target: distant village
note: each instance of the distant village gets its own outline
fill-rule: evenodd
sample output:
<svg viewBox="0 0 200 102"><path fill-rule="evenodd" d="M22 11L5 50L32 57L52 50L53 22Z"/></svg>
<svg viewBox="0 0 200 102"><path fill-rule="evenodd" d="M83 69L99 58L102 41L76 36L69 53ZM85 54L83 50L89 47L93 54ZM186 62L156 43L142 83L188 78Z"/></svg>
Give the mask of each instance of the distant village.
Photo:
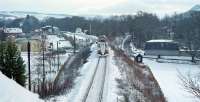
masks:
<svg viewBox="0 0 200 102"><path fill-rule="evenodd" d="M74 47L73 48L74 43L76 44L77 47L82 47L87 45L91 43L97 39L95 36L89 35L86 34L86 30L84 31L83 32L81 28L77 28L74 32L60 31L58 27L50 26L45 26L28 33L30 34L25 34L22 30L21 28L0 28L0 33L5 37L3 38L9 39L15 42L18 48L21 52L26 52L27 50L27 43L30 42L31 44L31 52L41 52L42 48L42 46L44 46L44 50L47 51L61 49L59 50L73 49ZM74 37L75 38L75 42L74 41Z"/></svg>

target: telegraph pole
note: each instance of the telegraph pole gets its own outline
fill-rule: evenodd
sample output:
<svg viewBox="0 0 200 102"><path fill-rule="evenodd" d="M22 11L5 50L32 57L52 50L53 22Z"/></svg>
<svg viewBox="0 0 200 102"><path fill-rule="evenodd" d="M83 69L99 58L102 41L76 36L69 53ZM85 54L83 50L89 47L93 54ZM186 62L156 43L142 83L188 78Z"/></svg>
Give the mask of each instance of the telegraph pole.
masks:
<svg viewBox="0 0 200 102"><path fill-rule="evenodd" d="M30 54L31 48L30 47L31 45L29 41L28 42L27 46L28 56L28 73L29 77L28 81L29 83L29 87L28 85L30 92L31 90L31 76L30 63Z"/></svg>
<svg viewBox="0 0 200 102"><path fill-rule="evenodd" d="M91 23L89 27L90 34L91 36Z"/></svg>
<svg viewBox="0 0 200 102"><path fill-rule="evenodd" d="M134 33L133 31L132 34L132 42L134 42L134 37L135 39Z"/></svg>
<svg viewBox="0 0 200 102"><path fill-rule="evenodd" d="M44 89L45 79L45 60L44 62L45 58L45 51L44 53L45 47L45 39L44 41L45 37L44 39L45 36L43 32L42 43L42 48L43 54L42 52L43 58L43 87Z"/></svg>
<svg viewBox="0 0 200 102"><path fill-rule="evenodd" d="M75 32L74 35L74 55L76 52L76 43Z"/></svg>
<svg viewBox="0 0 200 102"><path fill-rule="evenodd" d="M59 66L60 64L59 59L60 61L59 57L59 53L58 49L59 41L57 41L57 57L58 65L58 69L59 71Z"/></svg>

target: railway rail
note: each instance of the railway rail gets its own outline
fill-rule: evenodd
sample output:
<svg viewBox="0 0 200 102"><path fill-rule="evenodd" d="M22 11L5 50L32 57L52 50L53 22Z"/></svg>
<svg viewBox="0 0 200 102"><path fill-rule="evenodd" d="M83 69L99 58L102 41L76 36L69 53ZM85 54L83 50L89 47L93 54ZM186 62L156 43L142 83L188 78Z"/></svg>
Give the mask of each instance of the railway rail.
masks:
<svg viewBox="0 0 200 102"><path fill-rule="evenodd" d="M107 61L107 57L99 57L98 60L96 67L95 65L95 70L93 74L90 82L88 87L87 88L86 92L83 98L82 102L102 102L104 88L104 84L106 79L106 75Z"/></svg>

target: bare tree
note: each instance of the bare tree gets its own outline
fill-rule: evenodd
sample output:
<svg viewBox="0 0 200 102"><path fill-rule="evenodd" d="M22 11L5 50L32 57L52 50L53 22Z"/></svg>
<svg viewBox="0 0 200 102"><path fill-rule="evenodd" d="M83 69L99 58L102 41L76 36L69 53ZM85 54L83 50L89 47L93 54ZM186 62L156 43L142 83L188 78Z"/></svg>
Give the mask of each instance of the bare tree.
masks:
<svg viewBox="0 0 200 102"><path fill-rule="evenodd" d="M194 74L189 73L185 76L179 72L179 79L181 80L181 84L185 90L196 97L200 100L200 73Z"/></svg>

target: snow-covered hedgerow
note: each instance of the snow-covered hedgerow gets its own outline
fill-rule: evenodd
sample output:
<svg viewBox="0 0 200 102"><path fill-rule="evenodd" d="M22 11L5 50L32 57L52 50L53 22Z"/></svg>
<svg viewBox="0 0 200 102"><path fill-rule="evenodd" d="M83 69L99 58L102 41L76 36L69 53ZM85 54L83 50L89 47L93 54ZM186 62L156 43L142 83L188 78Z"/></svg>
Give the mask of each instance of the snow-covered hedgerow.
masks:
<svg viewBox="0 0 200 102"><path fill-rule="evenodd" d="M61 94L68 93L75 83L74 84L74 80L75 80L77 76L79 76L80 73L78 71L81 66L86 62L86 60L89 56L90 52L90 48L88 47L86 47L86 48L82 50L75 54L76 55L70 56L70 57L64 64L61 68L58 74L55 79L53 84L54 88L53 91L49 90L50 92L51 93L47 96L54 95L52 96L57 96Z"/></svg>
<svg viewBox="0 0 200 102"><path fill-rule="evenodd" d="M158 83L154 77L151 71L148 66L143 65L145 64L140 64L136 62L127 56L122 50L118 49L116 49L113 45L112 47L115 52L115 55L116 63L119 67L123 76L123 81L120 82L119 85L122 84L121 87L121 92L124 97L125 98L121 101L124 102L166 102L166 100L162 92Z"/></svg>

